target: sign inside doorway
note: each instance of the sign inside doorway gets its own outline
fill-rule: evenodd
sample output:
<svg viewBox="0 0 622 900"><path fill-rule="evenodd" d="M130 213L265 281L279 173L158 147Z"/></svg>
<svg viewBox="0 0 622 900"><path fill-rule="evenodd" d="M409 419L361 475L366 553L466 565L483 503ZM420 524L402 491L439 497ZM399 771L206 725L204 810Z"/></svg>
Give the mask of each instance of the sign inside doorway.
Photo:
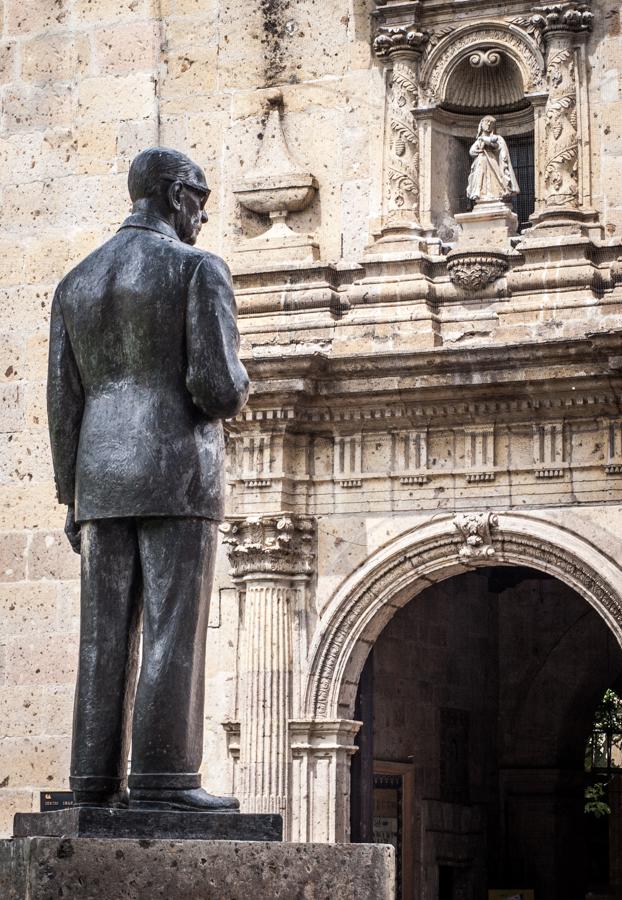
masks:
<svg viewBox="0 0 622 900"><path fill-rule="evenodd" d="M496 889L488 891L488 900L534 900L534 891L530 889Z"/></svg>
<svg viewBox="0 0 622 900"><path fill-rule="evenodd" d="M412 835L413 817L413 777L412 764L375 760L373 764L373 839L375 843L389 844L395 847L397 868L397 883L396 900L405 900L412 896L413 839Z"/></svg>

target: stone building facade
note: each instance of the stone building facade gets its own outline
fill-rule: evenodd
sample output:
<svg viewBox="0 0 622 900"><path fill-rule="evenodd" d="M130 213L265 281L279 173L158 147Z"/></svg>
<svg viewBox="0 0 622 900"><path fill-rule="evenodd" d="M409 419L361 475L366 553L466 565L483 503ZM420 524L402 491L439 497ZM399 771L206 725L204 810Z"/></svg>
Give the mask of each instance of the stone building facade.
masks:
<svg viewBox="0 0 622 900"><path fill-rule="evenodd" d="M485 887L506 887L511 873L550 896L571 896L584 872L568 865L582 788L583 751L596 703L622 672L622 407L622 236L620 10L613 0L540 7L526 0L413 0L142 0L4 0L0 62L2 109L0 127L2 334L0 712L0 826L7 833L13 811L38 807L40 791L66 788L78 621L77 562L65 542L52 482L44 405L49 307L55 284L70 266L113 232L127 212L126 171L135 152L154 143L182 149L204 166L214 194L200 244L224 256L234 271L244 358L254 383L251 401L229 430L228 511L211 610L207 669L206 784L214 791L236 790L247 810L282 811L292 840L347 841L354 822L351 786L357 796L375 761L403 765L411 836L402 894L424 898L479 896ZM513 154L522 189L516 211L469 211L464 196L471 144L482 116L491 111ZM614 853L609 852L610 882L622 878ZM454 749L453 764L443 764L443 746Z"/></svg>

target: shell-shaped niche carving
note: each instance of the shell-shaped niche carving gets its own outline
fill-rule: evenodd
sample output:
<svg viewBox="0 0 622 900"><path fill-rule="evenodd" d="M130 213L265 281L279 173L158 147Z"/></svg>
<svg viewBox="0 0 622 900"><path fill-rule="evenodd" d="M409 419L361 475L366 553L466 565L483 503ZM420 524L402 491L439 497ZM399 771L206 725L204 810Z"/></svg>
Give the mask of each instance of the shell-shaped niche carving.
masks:
<svg viewBox="0 0 622 900"><path fill-rule="evenodd" d="M523 108L529 104L525 98L521 74L516 63L500 49L492 47L483 49L475 49L458 64L451 75L447 87L443 107L451 111L476 114L494 112L507 112Z"/></svg>

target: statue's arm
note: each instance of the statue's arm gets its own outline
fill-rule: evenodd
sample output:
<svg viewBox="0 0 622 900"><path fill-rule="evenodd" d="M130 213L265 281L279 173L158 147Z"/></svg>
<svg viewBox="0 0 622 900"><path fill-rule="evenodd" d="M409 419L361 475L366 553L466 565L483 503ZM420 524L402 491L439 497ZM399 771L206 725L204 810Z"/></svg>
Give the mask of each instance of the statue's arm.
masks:
<svg viewBox="0 0 622 900"><path fill-rule="evenodd" d="M483 144L479 138L470 146L469 153L472 158L476 157L483 152Z"/></svg>
<svg viewBox="0 0 622 900"><path fill-rule="evenodd" d="M230 273L225 263L217 257L205 257L197 266L189 287L186 324L187 364L186 385L195 405L209 418L231 418L241 410L247 400L249 388L249 380L245 369L238 357L240 339L236 321L236 305Z"/></svg>
<svg viewBox="0 0 622 900"><path fill-rule="evenodd" d="M75 496L75 476L77 452L84 405L84 394L78 369L65 324L60 299L60 290L57 289L52 303L48 368L47 401L49 430L57 497L60 503L73 507Z"/></svg>

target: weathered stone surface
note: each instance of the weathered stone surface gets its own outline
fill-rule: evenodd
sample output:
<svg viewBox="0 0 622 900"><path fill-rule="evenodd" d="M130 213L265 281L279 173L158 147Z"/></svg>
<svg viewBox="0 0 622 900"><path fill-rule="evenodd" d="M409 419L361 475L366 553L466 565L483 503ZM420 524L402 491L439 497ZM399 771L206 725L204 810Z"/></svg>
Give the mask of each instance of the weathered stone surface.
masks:
<svg viewBox="0 0 622 900"><path fill-rule="evenodd" d="M73 808L43 813L29 814L16 814L14 824L14 834L15 838L41 836L81 838L126 838L139 839L269 841L280 841L282 837L282 818L278 815L259 815L224 812L196 812L119 809Z"/></svg>
<svg viewBox="0 0 622 900"><path fill-rule="evenodd" d="M62 895L76 900L147 900L179 898L186 900L294 900L394 900L394 848L380 845L326 845L223 841L110 840L59 838L28 838L0 842L0 895L6 900L54 900Z"/></svg>

